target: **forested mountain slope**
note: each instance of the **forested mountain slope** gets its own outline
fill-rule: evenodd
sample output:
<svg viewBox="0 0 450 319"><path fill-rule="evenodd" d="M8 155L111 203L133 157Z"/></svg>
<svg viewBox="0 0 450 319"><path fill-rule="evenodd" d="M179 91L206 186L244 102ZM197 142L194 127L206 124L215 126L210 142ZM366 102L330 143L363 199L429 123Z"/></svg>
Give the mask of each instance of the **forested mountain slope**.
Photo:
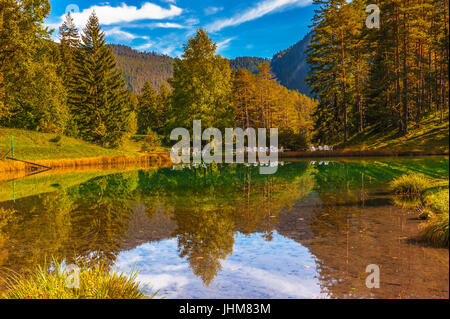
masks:
<svg viewBox="0 0 450 319"><path fill-rule="evenodd" d="M305 50L311 38L309 33L304 39L287 49L277 54L271 59L256 57L239 57L230 60L230 66L234 71L242 68L250 71L256 74L259 65L265 62L270 62L273 73L275 74L280 84L292 90L297 90L301 93L309 95L310 93L305 81L306 76L309 69L305 59ZM148 53L137 51L129 47L122 45L110 45L116 57L119 68L123 73L130 89L135 93L140 93L146 81L149 81L155 89L159 89L160 85L172 76L172 71L173 58L152 52Z"/></svg>
<svg viewBox="0 0 450 319"><path fill-rule="evenodd" d="M311 39L311 33L308 33L304 38L304 39L287 49L276 54L271 61L271 66L272 70L277 77L280 83L281 84L289 89L296 90L303 94L310 95L310 90L305 82L309 69L309 67L306 61L306 49Z"/></svg>
<svg viewBox="0 0 450 319"><path fill-rule="evenodd" d="M173 60L171 57L154 53L145 53L137 51L127 46L121 45L110 45L116 58L118 66L127 81L129 89L135 93L140 93L146 81L148 81L152 84L154 88L159 89L160 85L165 82L172 76L172 66Z"/></svg>
<svg viewBox="0 0 450 319"><path fill-rule="evenodd" d="M235 70L242 69L246 69L253 73L256 73L260 65L265 62L270 62L270 59L257 57L237 57L237 58L230 60L230 65L231 69Z"/></svg>

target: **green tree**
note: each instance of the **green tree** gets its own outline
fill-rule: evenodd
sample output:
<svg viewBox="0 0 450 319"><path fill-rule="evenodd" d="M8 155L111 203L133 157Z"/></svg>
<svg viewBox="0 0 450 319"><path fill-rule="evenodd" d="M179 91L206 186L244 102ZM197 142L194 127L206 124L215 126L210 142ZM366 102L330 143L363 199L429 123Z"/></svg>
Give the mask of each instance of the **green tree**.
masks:
<svg viewBox="0 0 450 319"><path fill-rule="evenodd" d="M216 54L217 45L210 39L207 33L203 29L199 29L195 37L190 39L184 47L184 52L181 59L178 58L174 60L174 70L173 77L169 82L173 88L172 103L171 127L183 127L187 128L192 127L192 120L202 120L202 125L206 127L215 127L221 129L228 127L233 123L232 100L232 80L231 71L228 60Z"/></svg>
<svg viewBox="0 0 450 319"><path fill-rule="evenodd" d="M75 74L75 58L80 42L80 38L78 30L74 23L73 19L70 13L65 16L65 20L59 29L60 45L59 44L60 67L61 68L60 72L64 82L64 85L68 93L67 98L68 109L73 112L73 105L74 101L73 98L76 94L76 86L72 80ZM73 117L70 117L65 134L76 137L78 134L76 123Z"/></svg>
<svg viewBox="0 0 450 319"><path fill-rule="evenodd" d="M158 126L156 130L158 134L162 135L166 132L168 117L171 111L171 92L166 83L162 83L159 90L157 97L157 102L159 118ZM165 134L168 135L170 134Z"/></svg>
<svg viewBox="0 0 450 319"><path fill-rule="evenodd" d="M104 34L101 30L97 16L93 13L89 18L87 25L83 31L82 40L75 59L75 70L71 85L76 87L74 94L70 97L72 108L73 116L77 124L80 136L85 140L103 145L107 147L117 147L127 133L129 115L131 111L130 95L127 93L122 75L117 69L115 59L111 50L106 44Z"/></svg>
<svg viewBox="0 0 450 319"><path fill-rule="evenodd" d="M64 131L67 114L65 99L65 91L58 72L58 53L54 44L50 39L50 32L43 25L43 21L50 11L50 5L48 0L26 0L22 1L2 0L0 4L0 125L52 132L60 132Z"/></svg>
<svg viewBox="0 0 450 319"><path fill-rule="evenodd" d="M146 82L143 87L142 94L138 96L138 104L137 108L138 112L137 114L138 122L138 134L147 134L148 129L154 129L160 127L160 119L158 106L157 95L152 85L148 82Z"/></svg>

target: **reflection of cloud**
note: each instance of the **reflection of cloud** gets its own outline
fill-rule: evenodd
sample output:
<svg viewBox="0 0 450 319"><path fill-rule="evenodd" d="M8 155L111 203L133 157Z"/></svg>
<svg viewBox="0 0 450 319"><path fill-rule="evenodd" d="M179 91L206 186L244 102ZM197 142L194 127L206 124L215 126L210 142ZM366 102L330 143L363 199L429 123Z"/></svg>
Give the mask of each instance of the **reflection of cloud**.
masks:
<svg viewBox="0 0 450 319"><path fill-rule="evenodd" d="M171 239L142 245L133 250L119 253L116 265L121 271L129 272L134 266L141 272L137 280L149 284L156 290L160 290L160 297L173 298L311 298L321 296L320 289L316 276L314 259L306 248L292 240L281 236L275 231L273 241L268 242L263 239L261 234L255 234L247 237L241 234L236 235L234 253L222 262L222 269L209 287L204 286L201 279L194 276L187 260L178 256L177 239ZM308 269L304 266L313 266Z"/></svg>
<svg viewBox="0 0 450 319"><path fill-rule="evenodd" d="M207 29L208 31L213 32L219 31L226 27L239 25L243 23L257 19L265 15L285 8L289 6L303 6L311 4L313 2L310 0L264 0L266 1L259 2L253 7L242 13L237 14L230 18L217 20L208 26Z"/></svg>

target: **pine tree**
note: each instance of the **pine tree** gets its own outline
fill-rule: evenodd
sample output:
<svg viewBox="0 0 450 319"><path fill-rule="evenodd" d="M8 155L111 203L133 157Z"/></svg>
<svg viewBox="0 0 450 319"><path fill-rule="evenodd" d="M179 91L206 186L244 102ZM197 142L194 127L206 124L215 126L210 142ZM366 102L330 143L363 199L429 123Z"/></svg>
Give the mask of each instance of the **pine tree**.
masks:
<svg viewBox="0 0 450 319"><path fill-rule="evenodd" d="M66 15L65 20L59 29L59 38L60 36L59 52L61 69L60 72L64 82L65 87L67 91L67 104L70 112L74 113L74 98L76 95L76 85L72 80L75 75L75 59L80 42L80 37L70 12ZM65 133L70 136L77 136L78 132L76 122L72 116L68 121L67 129Z"/></svg>
<svg viewBox="0 0 450 319"><path fill-rule="evenodd" d="M159 112L158 107L157 95L152 85L148 82L146 82L143 87L142 94L138 96L137 116L138 120L138 134L147 134L148 130L150 129L154 131L160 126L160 116Z"/></svg>
<svg viewBox="0 0 450 319"><path fill-rule="evenodd" d="M121 144L122 139L127 132L127 123L131 109L130 97L125 88L125 83L121 74L117 69L115 59L111 50L105 43L104 34L101 30L97 16L93 13L90 17L81 37L82 41L75 57L75 69L71 84L76 88L74 94L71 98L72 111L81 137L88 141L104 145L108 147L116 147Z"/></svg>
<svg viewBox="0 0 450 319"><path fill-rule="evenodd" d="M161 83L157 97L157 103L159 118L158 127L155 131L159 134L162 135L166 133L166 128L169 115L171 111L171 91L165 83ZM166 134L167 136L170 134Z"/></svg>
<svg viewBox="0 0 450 319"><path fill-rule="evenodd" d="M68 85L69 79L73 76L74 70L74 64L76 51L79 46L80 42L78 30L74 23L72 16L71 16L70 12L65 16L65 20L59 29L60 45L60 56L63 67L62 74L64 78L64 82Z"/></svg>

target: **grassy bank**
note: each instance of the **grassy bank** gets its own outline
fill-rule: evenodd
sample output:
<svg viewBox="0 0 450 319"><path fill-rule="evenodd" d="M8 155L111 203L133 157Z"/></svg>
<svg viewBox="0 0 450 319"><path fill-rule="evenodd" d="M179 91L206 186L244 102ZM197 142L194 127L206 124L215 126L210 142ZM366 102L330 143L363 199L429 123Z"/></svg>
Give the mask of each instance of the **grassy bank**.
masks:
<svg viewBox="0 0 450 319"><path fill-rule="evenodd" d="M69 137L18 129L12 129L0 128L0 172L15 172L30 169L28 164L4 159L6 155L11 149L11 144L12 136L14 139L14 157L18 159L28 161L53 168L72 169L88 166L96 166L109 167L118 165L147 164L157 162L164 162L170 160L168 155L162 149L146 154L140 152L141 144L131 140L126 140L121 148L117 149L108 149Z"/></svg>
<svg viewBox="0 0 450 319"><path fill-rule="evenodd" d="M449 118L447 112L442 123L439 123L439 116L430 116L425 118L418 123L412 123L409 130L409 134L405 136L399 135L398 130L391 128L384 128L376 126L370 127L363 132L351 137L348 141L337 146L338 149L344 152L364 152L369 151L381 154L386 153L401 155L413 154L432 155L437 155L448 154L449 150Z"/></svg>
<svg viewBox="0 0 450 319"><path fill-rule="evenodd" d="M103 264L98 264L91 267L82 267L77 278L73 272L68 272L62 264L54 261L50 267L44 268L38 266L28 274L24 275L8 272L6 273L3 285L5 291L0 294L0 299L144 299L151 298L155 296L147 286L143 286L136 280L137 274L126 275L115 271L111 271L109 267Z"/></svg>
<svg viewBox="0 0 450 319"><path fill-rule="evenodd" d="M392 181L391 188L395 194L402 196L396 198L395 202L402 207L413 208L419 213L419 218L427 220L422 225L419 239L435 246L442 247L449 247L449 181L441 179L430 179L418 174L411 174L402 176Z"/></svg>

